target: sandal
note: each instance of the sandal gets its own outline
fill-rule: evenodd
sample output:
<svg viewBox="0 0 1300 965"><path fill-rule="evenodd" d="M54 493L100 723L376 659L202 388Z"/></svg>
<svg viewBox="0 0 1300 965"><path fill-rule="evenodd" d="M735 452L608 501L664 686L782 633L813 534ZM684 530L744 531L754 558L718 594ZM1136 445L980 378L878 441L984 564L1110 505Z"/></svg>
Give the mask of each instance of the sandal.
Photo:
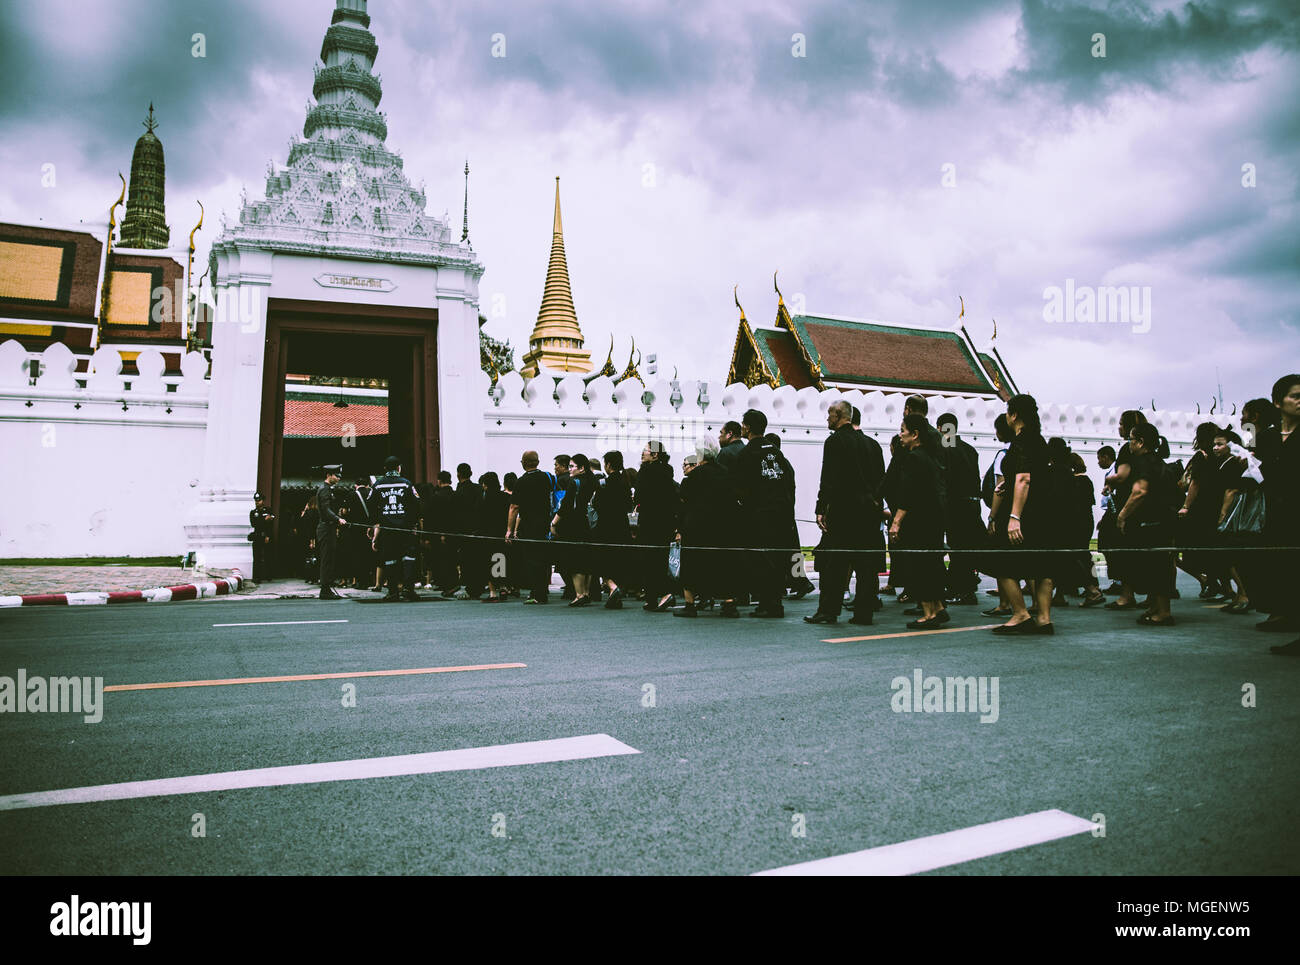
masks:
<svg viewBox="0 0 1300 965"><path fill-rule="evenodd" d="M1080 604L1080 608L1089 608L1104 605L1106 601L1105 594L1100 593L1095 597L1086 597Z"/></svg>
<svg viewBox="0 0 1300 965"><path fill-rule="evenodd" d="M1220 612L1238 615L1243 615L1249 613L1253 608L1252 603L1249 600L1241 602L1234 601L1225 606L1220 608Z"/></svg>
<svg viewBox="0 0 1300 965"><path fill-rule="evenodd" d="M1124 604L1119 601L1114 601L1105 604L1104 608L1108 610L1134 610L1139 608L1137 603Z"/></svg>

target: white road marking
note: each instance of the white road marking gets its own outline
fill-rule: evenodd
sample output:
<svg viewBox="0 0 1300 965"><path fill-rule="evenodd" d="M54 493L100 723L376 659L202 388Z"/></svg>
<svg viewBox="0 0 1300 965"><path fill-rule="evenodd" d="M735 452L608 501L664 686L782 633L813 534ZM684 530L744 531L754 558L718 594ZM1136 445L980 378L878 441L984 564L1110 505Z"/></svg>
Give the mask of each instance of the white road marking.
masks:
<svg viewBox="0 0 1300 965"><path fill-rule="evenodd" d="M333 620L311 620L289 621L259 622L237 623L221 623L211 625L215 628L220 627L236 627L259 626L316 624L329 624L348 623L349 621L345 619L337 619Z"/></svg>
<svg viewBox="0 0 1300 965"><path fill-rule="evenodd" d="M0 796L0 811L48 806L265 787L331 782L543 763L642 753L604 733L565 738L425 753L321 763L284 766Z"/></svg>
<svg viewBox="0 0 1300 965"><path fill-rule="evenodd" d="M1056 809L1052 809L862 851L787 866L756 873L760 875L814 875L835 876L858 875L908 875L945 867L1090 831L1096 827L1092 822Z"/></svg>

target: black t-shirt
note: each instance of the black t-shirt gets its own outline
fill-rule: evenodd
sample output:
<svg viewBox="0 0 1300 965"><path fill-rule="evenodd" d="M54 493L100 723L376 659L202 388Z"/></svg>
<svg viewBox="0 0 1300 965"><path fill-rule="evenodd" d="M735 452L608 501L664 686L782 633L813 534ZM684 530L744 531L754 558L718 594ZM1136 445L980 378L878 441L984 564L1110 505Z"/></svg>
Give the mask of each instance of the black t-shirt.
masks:
<svg viewBox="0 0 1300 965"><path fill-rule="evenodd" d="M519 477L511 496L511 504L519 508L520 516L519 531L535 533L548 531L551 517L552 484L550 478L539 470L529 470Z"/></svg>
<svg viewBox="0 0 1300 965"><path fill-rule="evenodd" d="M1166 522L1169 516L1169 508L1171 504L1168 476L1164 462L1154 454L1144 454L1139 456L1131 456L1131 470L1129 480L1133 486L1140 480L1145 480L1147 485L1147 493L1138 506L1135 515L1130 518L1130 522L1145 524Z"/></svg>
<svg viewBox="0 0 1300 965"><path fill-rule="evenodd" d="M1017 435L1008 448L1001 466L1001 471L1005 481L1005 487L999 510L999 517L1005 520L1010 516L1014 504L1016 475L1030 474L1030 492L1021 513L1022 518L1040 511L1049 511L1050 507L1044 495L1050 484L1049 460L1046 442L1040 433L1025 429Z"/></svg>

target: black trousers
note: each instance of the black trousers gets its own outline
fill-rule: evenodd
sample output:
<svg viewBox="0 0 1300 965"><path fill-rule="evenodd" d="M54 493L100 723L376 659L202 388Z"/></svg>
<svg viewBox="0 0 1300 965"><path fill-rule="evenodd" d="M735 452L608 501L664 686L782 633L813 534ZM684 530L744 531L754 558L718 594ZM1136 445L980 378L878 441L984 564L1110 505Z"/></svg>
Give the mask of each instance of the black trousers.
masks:
<svg viewBox="0 0 1300 965"><path fill-rule="evenodd" d="M322 590L332 587L334 578L337 553L337 533L333 526L320 525L317 530L316 542L320 565L320 586Z"/></svg>
<svg viewBox="0 0 1300 965"><path fill-rule="evenodd" d="M975 592L979 585L980 579L976 569L976 559L970 552L957 552L961 550L973 550L978 548L985 531L978 499L959 499L947 508L945 524L948 545L952 550L946 577L946 593L954 599Z"/></svg>
<svg viewBox="0 0 1300 965"><path fill-rule="evenodd" d="M540 528L527 528L520 526L518 530L518 539L530 541L519 545L519 567L520 572L519 586L523 589L527 589L534 598L544 600L548 597L551 571L551 557L550 548L547 538L549 528L545 525Z"/></svg>
<svg viewBox="0 0 1300 965"><path fill-rule="evenodd" d="M264 542L260 536L252 544L253 554L253 562L251 578L254 582L266 582L272 580L272 561L274 557L274 543Z"/></svg>

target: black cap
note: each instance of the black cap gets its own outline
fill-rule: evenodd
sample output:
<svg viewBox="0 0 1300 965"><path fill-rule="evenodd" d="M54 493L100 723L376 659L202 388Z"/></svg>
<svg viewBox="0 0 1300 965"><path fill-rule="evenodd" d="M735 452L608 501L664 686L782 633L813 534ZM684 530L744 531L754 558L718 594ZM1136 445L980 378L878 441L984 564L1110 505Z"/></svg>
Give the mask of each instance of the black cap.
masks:
<svg viewBox="0 0 1300 965"><path fill-rule="evenodd" d="M259 491L253 494L254 501L258 501L264 498L261 492Z"/></svg>
<svg viewBox="0 0 1300 965"><path fill-rule="evenodd" d="M342 464L327 464L323 466L323 470L326 475L331 474L342 474Z"/></svg>
<svg viewBox="0 0 1300 965"><path fill-rule="evenodd" d="M384 460L384 467L385 471L389 471L396 469L400 466L400 460L396 455L391 455Z"/></svg>

